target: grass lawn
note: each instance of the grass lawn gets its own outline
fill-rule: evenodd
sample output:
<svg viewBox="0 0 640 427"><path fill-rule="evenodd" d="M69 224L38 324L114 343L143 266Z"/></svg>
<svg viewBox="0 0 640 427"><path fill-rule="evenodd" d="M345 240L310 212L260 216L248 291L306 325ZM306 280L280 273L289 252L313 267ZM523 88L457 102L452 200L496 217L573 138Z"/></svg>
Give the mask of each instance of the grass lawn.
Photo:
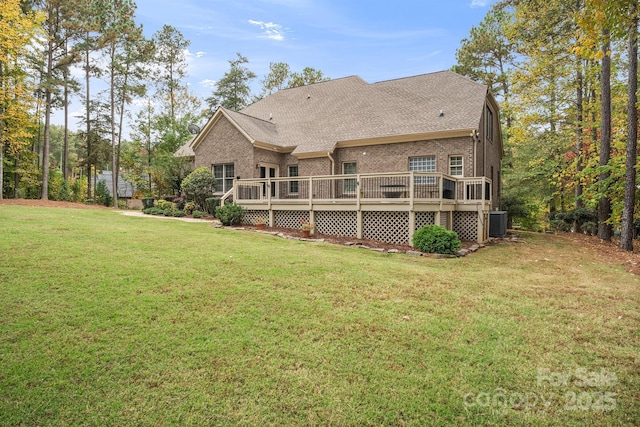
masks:
<svg viewBox="0 0 640 427"><path fill-rule="evenodd" d="M136 425L275 425L279 426L318 425L596 425L600 426L639 425L640 409L640 278L598 258L591 249L558 236L526 235L527 243L494 245L465 258L443 260L381 253L327 244L293 241L255 233L212 228L207 224L121 216L113 211L0 206L0 426Z"/></svg>

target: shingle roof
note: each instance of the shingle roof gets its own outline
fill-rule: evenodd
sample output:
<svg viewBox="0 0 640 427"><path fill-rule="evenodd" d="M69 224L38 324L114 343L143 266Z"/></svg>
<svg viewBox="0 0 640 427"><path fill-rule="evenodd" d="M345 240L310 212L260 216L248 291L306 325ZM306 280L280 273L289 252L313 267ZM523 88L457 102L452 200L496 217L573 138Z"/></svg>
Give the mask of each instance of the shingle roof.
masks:
<svg viewBox="0 0 640 427"><path fill-rule="evenodd" d="M135 189L133 183L125 179L119 175L118 178L118 197L123 198L131 198L133 195ZM104 182L109 193L112 197L113 193L112 171L101 171L96 178L98 182L102 181Z"/></svg>
<svg viewBox="0 0 640 427"><path fill-rule="evenodd" d="M348 77L296 88L281 90L247 107L239 112L225 111L251 138L280 147L295 147L293 154L332 152L338 142L389 137L401 135L417 135L445 131L478 129L487 93L487 87L450 71L432 73L369 84L357 76ZM440 116L441 109L444 115Z"/></svg>
<svg viewBox="0 0 640 427"><path fill-rule="evenodd" d="M276 126L272 121L265 121L265 120L247 115L242 112L235 112L231 110L224 110L235 122L239 126L249 135L255 140L269 143L273 145L284 146L279 143L279 135L277 131Z"/></svg>
<svg viewBox="0 0 640 427"><path fill-rule="evenodd" d="M195 153L191 147L191 144L195 138L193 138L179 148L178 149L174 154L175 157L194 157Z"/></svg>

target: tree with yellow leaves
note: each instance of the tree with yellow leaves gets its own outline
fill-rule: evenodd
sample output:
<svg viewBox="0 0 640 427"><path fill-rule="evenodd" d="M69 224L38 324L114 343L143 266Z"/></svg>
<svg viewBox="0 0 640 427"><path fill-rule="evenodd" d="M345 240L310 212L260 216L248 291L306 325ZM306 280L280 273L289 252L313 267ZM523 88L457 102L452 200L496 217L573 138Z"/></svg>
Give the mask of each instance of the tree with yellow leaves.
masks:
<svg viewBox="0 0 640 427"><path fill-rule="evenodd" d="M3 199L4 189L3 177L4 171L4 158L5 152L15 157L27 145L30 137L29 128L31 116L31 109L35 102L32 96L33 90L33 82L29 81L25 70L27 66L23 61L35 38L40 32L43 17L37 13L26 13L22 10L20 0L3 0L0 4L0 199Z"/></svg>

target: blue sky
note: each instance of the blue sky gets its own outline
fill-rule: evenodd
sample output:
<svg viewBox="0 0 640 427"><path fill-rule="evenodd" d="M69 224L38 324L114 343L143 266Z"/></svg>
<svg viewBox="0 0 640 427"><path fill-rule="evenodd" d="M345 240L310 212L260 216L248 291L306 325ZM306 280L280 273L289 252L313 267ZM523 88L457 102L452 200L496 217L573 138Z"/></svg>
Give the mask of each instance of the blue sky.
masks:
<svg viewBox="0 0 640 427"><path fill-rule="evenodd" d="M252 84L255 93L260 91L260 82L266 73L270 62L287 62L295 72L307 66L321 70L327 76L333 78L358 75L368 82L374 82L447 69L455 64L455 52L463 38L468 36L470 28L481 21L493 0L416 0L412 1L346 0L179 0L138 0L137 19L144 27L145 34L149 37L164 24L169 24L179 29L191 43L188 51L189 73L188 81L193 91L204 97L209 96L213 85L229 68L228 60L234 58L237 51L249 59L248 67L259 76Z"/></svg>
<svg viewBox="0 0 640 427"><path fill-rule="evenodd" d="M270 62L287 62L293 71L299 71L308 66L321 70L326 77L335 78L357 75L371 83L448 69L455 64L455 53L462 39L468 36L471 27L480 23L495 0L398 0L394 1L366 0L137 0L136 20L143 25L145 34L149 38L165 24L175 26L191 43L187 53L189 89L203 99L210 96L215 84L229 69L228 59L234 59L238 51L249 60L248 68L258 75L251 84L254 95L261 91L261 81L268 72ZM72 99L70 125L72 129L77 128L84 109L78 97ZM91 84L93 93L105 89L107 83L98 80ZM55 110L52 122L60 125L64 123L62 110ZM83 81L83 71L78 67L75 74L78 81ZM132 118L139 103L135 102L129 105Z"/></svg>

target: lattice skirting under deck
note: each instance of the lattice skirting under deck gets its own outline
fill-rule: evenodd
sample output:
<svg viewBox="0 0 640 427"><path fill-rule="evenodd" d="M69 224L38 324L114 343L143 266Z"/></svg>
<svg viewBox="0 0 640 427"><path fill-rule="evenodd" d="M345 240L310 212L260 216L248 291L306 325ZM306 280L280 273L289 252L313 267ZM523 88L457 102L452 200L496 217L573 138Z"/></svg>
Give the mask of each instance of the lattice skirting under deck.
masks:
<svg viewBox="0 0 640 427"><path fill-rule="evenodd" d="M477 237L478 223L478 216L476 212L470 212L456 211L453 215L454 222L453 229L458 235L461 240L476 241L478 236Z"/></svg>
<svg viewBox="0 0 640 427"><path fill-rule="evenodd" d="M409 216L408 212L365 211L363 214L363 238L372 239L390 243L403 244L407 243L409 239Z"/></svg>
<svg viewBox="0 0 640 427"><path fill-rule="evenodd" d="M275 227L290 228L297 229L295 228L300 228L301 221L309 221L309 213L307 210L293 211L283 211L275 210L274 213L274 217Z"/></svg>
<svg viewBox="0 0 640 427"><path fill-rule="evenodd" d="M401 244L409 243L409 213L404 211L363 211L362 216L362 237L390 243ZM323 234L356 237L358 228L356 211L315 211L314 218L317 232ZM455 211L453 215L453 229L458 235L461 240L478 241L478 212ZM309 220L310 216L307 210L286 211L274 210L274 225L278 227L296 229L300 227L301 219ZM424 226L434 224L436 216L434 212L415 212L415 231ZM269 210L246 210L243 223L249 225L255 225L260 218L269 218ZM447 226L448 213L442 211L440 223Z"/></svg>
<svg viewBox="0 0 640 427"><path fill-rule="evenodd" d="M269 219L269 210L245 210L243 220L243 224L248 225L253 225L257 224L259 219Z"/></svg>
<svg viewBox="0 0 640 427"><path fill-rule="evenodd" d="M315 211L316 230L322 234L357 237L357 213L354 211Z"/></svg>
<svg viewBox="0 0 640 427"><path fill-rule="evenodd" d="M415 227L415 231L427 225L433 225L435 222L435 213L433 212L416 212Z"/></svg>

